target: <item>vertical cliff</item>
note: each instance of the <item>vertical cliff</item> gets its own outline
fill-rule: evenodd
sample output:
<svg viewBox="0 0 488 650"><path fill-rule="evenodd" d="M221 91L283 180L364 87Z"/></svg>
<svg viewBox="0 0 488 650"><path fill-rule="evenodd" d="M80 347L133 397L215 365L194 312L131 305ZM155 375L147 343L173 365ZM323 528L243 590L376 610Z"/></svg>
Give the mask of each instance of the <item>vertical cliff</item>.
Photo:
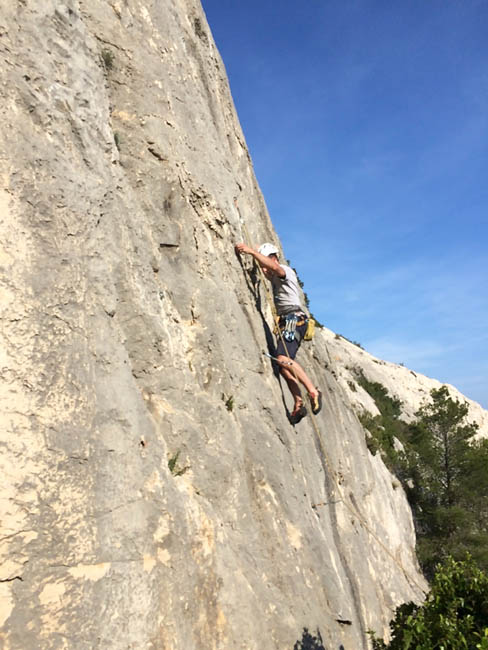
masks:
<svg viewBox="0 0 488 650"><path fill-rule="evenodd" d="M198 0L46 0L3 3L0 13L1 89L1 351L0 638L6 650L94 649L181 650L292 650L307 629L329 650L368 648L366 630L385 631L394 605L421 597L424 584L416 566L412 520L403 492L380 461L366 450L363 432L343 387L335 380L324 334L300 350L299 358L324 392L325 404L315 430L309 417L293 429L286 418L286 393L261 351L266 350L271 319L262 284L247 260L238 261L232 247L249 232L253 243L277 240L259 190L231 98L225 72ZM244 231L233 201L237 197L246 225Z"/></svg>

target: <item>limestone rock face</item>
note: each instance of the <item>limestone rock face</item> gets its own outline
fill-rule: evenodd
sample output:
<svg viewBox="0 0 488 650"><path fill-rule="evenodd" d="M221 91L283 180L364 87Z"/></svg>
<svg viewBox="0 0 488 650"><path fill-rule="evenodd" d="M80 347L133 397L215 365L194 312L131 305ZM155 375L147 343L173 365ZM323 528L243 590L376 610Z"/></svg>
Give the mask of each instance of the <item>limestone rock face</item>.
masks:
<svg viewBox="0 0 488 650"><path fill-rule="evenodd" d="M6 0L0 10L1 92L1 281L0 638L4 650L232 650L291 650L310 633L328 650L368 648L367 629L385 632L395 605L421 596L425 583L417 568L412 518L404 495L378 457L371 457L349 396L332 373L325 333L300 349L299 359L324 392L324 407L314 426L309 416L294 429L287 420L285 402L289 397L262 351L268 349L271 315L263 285L248 259L238 260L232 248L237 241L276 241L231 99L225 72L198 0ZM233 203L237 196L245 227Z"/></svg>
<svg viewBox="0 0 488 650"><path fill-rule="evenodd" d="M422 405L430 400L430 392L441 387L442 383L398 364L384 361L375 357L360 347L328 329L323 327L322 334L329 354L331 365L339 384L345 392L357 412L367 411L373 415L378 415L379 411L371 397L357 382L357 373L362 372L369 380L383 385L391 396L402 401L401 418L408 422L414 421L416 413ZM477 424L478 430L475 437L482 438L488 437L488 412L476 402L467 398L453 386L447 385L452 398L468 405L467 421Z"/></svg>

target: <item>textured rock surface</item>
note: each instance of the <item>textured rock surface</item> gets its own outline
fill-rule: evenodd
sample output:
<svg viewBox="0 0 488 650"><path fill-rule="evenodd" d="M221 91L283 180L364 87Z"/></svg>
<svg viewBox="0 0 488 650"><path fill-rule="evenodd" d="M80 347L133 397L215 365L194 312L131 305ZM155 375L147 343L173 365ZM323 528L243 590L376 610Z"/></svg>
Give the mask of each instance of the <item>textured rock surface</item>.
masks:
<svg viewBox="0 0 488 650"><path fill-rule="evenodd" d="M324 334L300 352L302 361L325 392L325 408L317 419L320 437L308 418L294 430L287 422L281 386L261 351L266 348L270 316L263 291L249 265L236 259L232 245L245 237L233 201L237 195L253 243L275 238L233 107L224 69L197 0L25 1L3 3L0 11L1 89L1 251L2 283L1 434L0 639L5 650L95 649L208 650L291 650L306 629L319 630L326 650L367 648L366 629L386 630L393 606L422 594L414 552L414 534L407 500L379 459L370 456L348 394L333 377ZM179 453L172 472L167 463Z"/></svg>

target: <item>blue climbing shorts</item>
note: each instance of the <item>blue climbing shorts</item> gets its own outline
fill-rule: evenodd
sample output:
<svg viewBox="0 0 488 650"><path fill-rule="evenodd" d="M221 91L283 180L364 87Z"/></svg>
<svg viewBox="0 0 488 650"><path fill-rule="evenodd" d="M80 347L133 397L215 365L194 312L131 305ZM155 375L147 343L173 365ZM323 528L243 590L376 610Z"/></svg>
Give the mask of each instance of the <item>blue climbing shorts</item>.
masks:
<svg viewBox="0 0 488 650"><path fill-rule="evenodd" d="M297 326L295 330L295 338L291 341L283 341L281 336L278 335L277 340L277 344L275 354L274 356L284 355L291 359L295 358L301 343L305 334L307 330L307 321L301 325ZM285 349L285 345L286 343L286 351Z"/></svg>

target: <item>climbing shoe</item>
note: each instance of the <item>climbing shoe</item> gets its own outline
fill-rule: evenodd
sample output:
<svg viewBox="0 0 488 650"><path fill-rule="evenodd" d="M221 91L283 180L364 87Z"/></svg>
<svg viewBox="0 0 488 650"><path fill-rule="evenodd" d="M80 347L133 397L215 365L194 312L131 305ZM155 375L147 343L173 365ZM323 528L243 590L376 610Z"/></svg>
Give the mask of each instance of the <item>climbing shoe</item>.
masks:
<svg viewBox="0 0 488 650"><path fill-rule="evenodd" d="M317 395L313 396L309 394L310 404L311 402L312 413L315 415L319 413L322 407L322 394L320 390L319 390Z"/></svg>
<svg viewBox="0 0 488 650"><path fill-rule="evenodd" d="M289 420L292 425L296 425L299 422L307 415L307 411L304 405L303 404L299 407L294 409L292 413L289 416Z"/></svg>

